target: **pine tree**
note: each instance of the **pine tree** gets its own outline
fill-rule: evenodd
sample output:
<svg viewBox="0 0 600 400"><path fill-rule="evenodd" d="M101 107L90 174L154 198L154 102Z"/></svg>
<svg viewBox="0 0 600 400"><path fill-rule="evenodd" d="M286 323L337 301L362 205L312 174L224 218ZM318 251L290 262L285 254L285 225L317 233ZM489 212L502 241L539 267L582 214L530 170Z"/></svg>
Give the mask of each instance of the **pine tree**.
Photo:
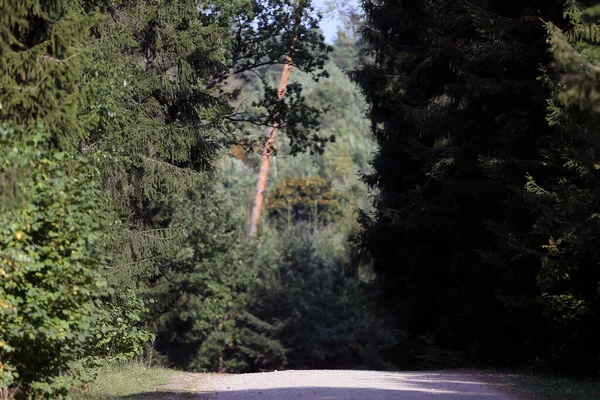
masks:
<svg viewBox="0 0 600 400"><path fill-rule="evenodd" d="M350 250L346 238L355 227L354 208L369 201L365 186L358 178L358 173L368 170L368 160L373 149L373 141L369 133L369 124L363 114L365 103L355 84L330 60L325 66L330 77L315 82L310 75L296 71L291 78L302 85L307 105L328 111L320 115L320 136L336 135L335 143L328 144L322 155L299 154L291 158L291 147L286 137L282 136L274 159L266 209L271 217L265 220L256 248L252 250L252 266L258 274L251 291L249 312L261 320L269 322L276 338L285 347L287 368L382 368L381 357L396 339L395 332L387 327L372 306L369 290L374 288L357 278L369 280L368 271L362 268L358 272L349 265ZM234 147L223 165L222 178L228 195L247 213L254 186L252 177L256 170L257 156ZM244 96L260 96L260 84L244 86ZM264 74L272 84L279 78L277 69L273 68ZM317 203L318 223L315 227L315 199ZM344 48L351 51L352 43L349 39ZM337 41L332 54L337 54Z"/></svg>
<svg viewBox="0 0 600 400"><path fill-rule="evenodd" d="M338 30L334 45L334 50L331 55L331 59L342 71L351 71L357 68L361 58L365 55L366 45L360 35L360 31L363 24L362 18L356 9L350 7L340 13L340 18L343 22L343 29Z"/></svg>

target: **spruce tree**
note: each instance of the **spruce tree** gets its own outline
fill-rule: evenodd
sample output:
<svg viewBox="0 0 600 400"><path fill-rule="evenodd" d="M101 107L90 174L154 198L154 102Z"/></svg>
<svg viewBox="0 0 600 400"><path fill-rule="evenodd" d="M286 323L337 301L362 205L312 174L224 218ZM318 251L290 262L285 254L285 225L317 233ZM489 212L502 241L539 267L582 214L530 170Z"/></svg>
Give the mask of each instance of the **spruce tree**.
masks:
<svg viewBox="0 0 600 400"><path fill-rule="evenodd" d="M92 20L85 12L77 0L58 0L44 1L36 0L18 1L2 0L0 4L0 69L3 73L0 77L0 121L8 121L31 129L43 124L52 136L53 142L64 148L73 148L88 135L78 117L81 107L85 102L85 91L81 87L82 71L88 60L88 27Z"/></svg>
<svg viewBox="0 0 600 400"><path fill-rule="evenodd" d="M560 9L553 2L491 1L476 3L465 1L413 1L400 2L365 2L366 22L363 35L372 48L372 59L353 74L368 99L373 130L380 146L373 161L374 173L366 176L365 181L377 190L374 214L363 213L360 218L363 228L360 241L364 249L369 251L381 286L381 301L396 317L405 334L397 353L398 360L423 365L462 365L466 362L520 363L530 355L524 348L507 346L502 343L520 343L536 324L526 309L509 307L502 299L510 291L519 292L521 284L531 287L535 267L519 259L506 263L493 263L492 256L498 248L495 232L503 227L509 232L529 226L533 219L522 199L527 173L541 167L537 144L549 131L545 119L546 89L538 79L540 65L549 62L541 18L555 19Z"/></svg>
<svg viewBox="0 0 600 400"><path fill-rule="evenodd" d="M587 373L598 370L600 350L596 340L600 332L600 254L596 243L600 233L600 225L598 221L600 177L599 171L600 139L598 128L600 107L600 92L597 87L600 80L600 27L599 23L600 7L597 1L570 1L565 4L565 22L547 23L548 37L554 59L551 65L544 69L544 79L552 93L548 103L548 123L553 129L540 145L545 167L544 171L530 174L526 187L530 206L537 216L532 226L533 246L526 250L539 258L536 277L537 291L533 293L541 315L545 336L536 357L554 368Z"/></svg>

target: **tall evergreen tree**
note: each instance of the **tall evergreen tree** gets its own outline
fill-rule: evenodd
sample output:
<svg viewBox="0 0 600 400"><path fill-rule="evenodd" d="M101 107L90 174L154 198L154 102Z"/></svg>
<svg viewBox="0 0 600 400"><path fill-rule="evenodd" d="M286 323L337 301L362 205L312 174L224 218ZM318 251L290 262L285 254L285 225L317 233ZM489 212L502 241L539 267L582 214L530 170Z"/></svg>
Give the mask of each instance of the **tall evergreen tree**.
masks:
<svg viewBox="0 0 600 400"><path fill-rule="evenodd" d="M65 148L73 148L88 135L78 117L80 108L85 103L85 97L80 85L83 71L88 59L87 51L88 35L87 26L93 21L84 11L79 1L47 1L31 0L18 2L3 0L0 4L0 69L3 73L0 77L0 121L8 121L34 129L39 124L43 124L52 136L54 142Z"/></svg>
<svg viewBox="0 0 600 400"><path fill-rule="evenodd" d="M516 259L507 264L493 262L491 254L498 248L494 233L505 228L510 232L531 226L532 217L522 200L527 172L537 171L541 166L537 145L549 132L545 119L547 91L539 80L539 65L549 62L541 18L556 19L561 7L556 2L528 1L490 1L475 3L468 1L364 2L367 23L362 34L373 49L373 59L353 74L369 101L373 131L380 147L373 162L374 173L365 177L366 182L377 190L374 215L364 214L360 217L363 228L360 243L369 251L382 288L382 301L398 318L398 324L405 332L403 347L398 349L404 361L424 365L461 365L467 361L519 363L531 356L525 348L511 346L536 329L528 309L518 306L512 309L506 297L534 284L535 266L522 259Z"/></svg>
<svg viewBox="0 0 600 400"><path fill-rule="evenodd" d="M565 23L547 23L548 37L554 61L545 71L545 80L552 94L548 104L548 122L553 129L540 145L545 167L543 171L531 174L526 185L528 204L536 218L532 226L532 246L526 249L516 247L509 242L506 249L509 254L533 254L538 260L535 278L537 290L531 293L540 313L543 335L534 339L539 349L535 357L555 368L585 372L598 371L600 351L597 338L600 333L600 257L597 244L600 228L598 220L600 180L599 170L600 138L598 129L600 106L600 67L597 63L600 59L600 6L597 1L568 1L565 6Z"/></svg>

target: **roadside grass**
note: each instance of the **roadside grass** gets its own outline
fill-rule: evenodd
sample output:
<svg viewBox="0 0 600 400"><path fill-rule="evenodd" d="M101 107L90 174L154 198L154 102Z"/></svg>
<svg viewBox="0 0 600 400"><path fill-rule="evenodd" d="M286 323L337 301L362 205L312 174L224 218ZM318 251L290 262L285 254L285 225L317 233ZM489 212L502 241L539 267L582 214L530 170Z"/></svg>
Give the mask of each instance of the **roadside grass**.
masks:
<svg viewBox="0 0 600 400"><path fill-rule="evenodd" d="M560 377L526 374L508 374L504 381L513 392L524 399L547 400L596 400L600 399L600 381L596 380L582 380Z"/></svg>
<svg viewBox="0 0 600 400"><path fill-rule="evenodd" d="M132 363L130 364L113 367L108 367L100 371L96 379L90 383L86 391L75 396L76 399L87 400L115 400L137 395L141 393L148 393L160 390L161 386L167 385L178 371L157 367L149 367L139 363Z"/></svg>

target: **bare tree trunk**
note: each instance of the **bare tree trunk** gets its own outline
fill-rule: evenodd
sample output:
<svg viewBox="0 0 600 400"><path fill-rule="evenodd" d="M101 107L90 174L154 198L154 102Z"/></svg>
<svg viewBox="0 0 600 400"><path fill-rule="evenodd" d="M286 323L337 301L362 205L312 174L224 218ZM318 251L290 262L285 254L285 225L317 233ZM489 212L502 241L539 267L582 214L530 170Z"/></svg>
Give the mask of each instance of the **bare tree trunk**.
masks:
<svg viewBox="0 0 600 400"><path fill-rule="evenodd" d="M257 181L249 229L249 235L252 236L256 235L260 218L262 212L264 197L270 165L273 154L275 139L279 124L276 120L273 125L268 131L267 138L263 147L262 159ZM291 56L296 38L295 38L286 57L282 73L278 90L278 100L282 101L285 97L287 85L291 72L292 64L292 60Z"/></svg>

